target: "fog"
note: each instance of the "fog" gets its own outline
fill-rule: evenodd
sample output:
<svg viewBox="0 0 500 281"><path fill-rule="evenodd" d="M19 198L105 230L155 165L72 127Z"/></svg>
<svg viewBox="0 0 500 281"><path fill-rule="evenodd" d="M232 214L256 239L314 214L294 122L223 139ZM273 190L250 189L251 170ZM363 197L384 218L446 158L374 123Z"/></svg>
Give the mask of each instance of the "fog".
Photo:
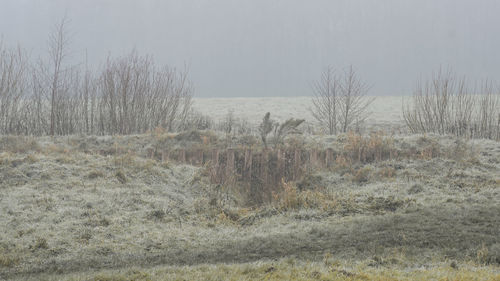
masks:
<svg viewBox="0 0 500 281"><path fill-rule="evenodd" d="M104 61L108 55L123 55L135 48L141 54L152 54L158 63L180 68L188 67L198 97L306 96L311 94L311 84L328 64L340 70L352 64L365 82L371 86L371 95L410 95L417 78L427 76L441 67L449 67L459 74L474 79L495 79L499 77L500 23L500 1L492 0L328 0L216 0L140 0L2 0L0 8L0 32L6 45L20 44L28 50L32 58L46 54L47 36L54 24L66 15L70 19L71 41L71 61L83 62L87 53L89 62L95 65Z"/></svg>

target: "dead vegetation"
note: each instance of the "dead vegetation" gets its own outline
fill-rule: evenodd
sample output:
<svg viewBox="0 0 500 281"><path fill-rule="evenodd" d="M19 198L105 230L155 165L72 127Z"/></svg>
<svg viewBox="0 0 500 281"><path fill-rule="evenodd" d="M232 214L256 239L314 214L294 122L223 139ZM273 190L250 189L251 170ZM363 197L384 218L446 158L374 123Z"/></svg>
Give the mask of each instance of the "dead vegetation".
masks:
<svg viewBox="0 0 500 281"><path fill-rule="evenodd" d="M335 171L349 178L352 182L360 185L375 180L387 181L395 178L398 172L393 166L373 167L381 165L377 163L387 163L398 161L421 159L426 160L442 157L458 160L469 160L474 159L474 151L463 141L456 141L453 146L445 148L440 145L432 138L422 137L418 139L415 146L397 146L393 137L387 136L379 132L368 136L352 133L342 136L338 146L324 149L297 146L295 142L287 143L283 146L266 149L251 148L247 147L226 149L212 148L208 147L208 151L202 149L192 152L181 150L172 160L204 166L212 183L223 186L228 190L237 190L238 195L243 196L242 203L252 205L258 205L271 202L275 199L280 187L292 182L299 183L302 189L308 180L315 177L313 173L324 171Z"/></svg>
<svg viewBox="0 0 500 281"><path fill-rule="evenodd" d="M477 91L450 73L439 73L430 80L417 86L411 103L403 105L403 119L410 132L422 135L402 136L380 131L361 134L371 100L367 97L368 89L351 67L338 76L329 68L315 86L311 112L325 135L313 135L317 128L301 119L285 117L281 120L273 120L269 111L258 126L231 109L220 121L192 110L193 87L186 71L155 65L152 57L133 51L122 57L109 57L100 69L94 69L86 64L68 65L68 21L64 18L49 35L48 56L32 64L23 48L10 49L0 46L0 279L61 279L132 280L169 279L261 279L314 280L444 278L461 280L475 278L498 279L500 259L499 223L500 153L500 96L492 83L486 82Z"/></svg>
<svg viewBox="0 0 500 281"><path fill-rule="evenodd" d="M459 78L450 71L446 72L439 71L428 81L419 83L413 95L411 103L403 105L403 118L411 133L434 133L443 135L448 134L461 137L472 138L484 138L496 140L500 140L500 91L489 81L484 82L480 88L473 89L465 78Z"/></svg>
<svg viewBox="0 0 500 281"><path fill-rule="evenodd" d="M9 49L0 44L0 119L0 132L3 136L7 134L22 135L71 135L76 134L103 135L144 133L159 127L172 131L207 126L210 122L206 117L200 116L193 112L191 107L193 90L186 71L181 71L165 66L157 67L150 56L139 55L135 50L123 57L109 57L100 69L93 69L85 63L74 65L68 64L70 51L69 21L65 18L55 26L48 38L48 57L38 59L35 63L29 60L23 48Z"/></svg>
<svg viewBox="0 0 500 281"><path fill-rule="evenodd" d="M397 258L395 253L393 257L389 256L385 259L380 258L376 260L385 263L385 267L373 267L368 265L375 262L368 260L356 266L353 266L325 256L325 262L303 262L290 258L272 261L237 264L199 265L187 268L178 266L162 267L157 267L145 269L138 268L117 270L107 270L100 272L95 272L90 275L93 280L112 281L130 280L135 281L158 280L192 280L202 278L213 280L293 280L329 280L333 281L350 280L385 280L389 281L402 280L495 280L500 277L495 267L483 266L474 266L470 264L460 264L459 268L455 269L445 264L441 264L423 269L405 269L396 263ZM76 274L68 274L61 278L65 280L80 280L83 276ZM56 280L62 276L47 276L47 280Z"/></svg>
<svg viewBox="0 0 500 281"><path fill-rule="evenodd" d="M100 270L131 266L144 266L230 262L240 263L291 256L299 260L320 260L327 251L335 252L335 259L369 259L370 268L408 267L453 259L459 269L467 263L496 267L498 260L498 237L495 232L498 225L498 150L496 142L455 139L433 135L405 137L387 135L381 132L365 135L350 133L310 140L309 136L290 134L278 145L265 145L255 137L233 135L228 143L226 136L209 131L193 130L175 134L159 128L145 135L104 137L69 137L49 138L5 137L1 139L1 222L12 226L0 240L0 260L4 276L21 279L41 272L61 277L89 268ZM336 268L337 273L344 276L355 271Z"/></svg>
<svg viewBox="0 0 500 281"><path fill-rule="evenodd" d="M86 268L99 269L140 266L233 262L240 263L291 256L299 260L321 260L326 252L333 252L336 259L368 259L370 263L382 268L392 264L405 268L420 264L433 264L433 259L447 263L452 258L459 268L470 262L492 267L498 259L498 195L498 153L495 142L484 141L476 144L432 135L408 137L389 136L379 133L363 136L352 133L322 139L312 142L295 135L285 139L282 145L265 149L259 142L247 146L238 138L232 140L232 147L227 146L226 138L207 131L192 131L177 135L158 130L149 134L133 136L36 138L10 137L2 141L0 221L9 226L0 240L1 278L13 279L40 274L74 274ZM435 170L451 171L436 175Z"/></svg>
<svg viewBox="0 0 500 281"><path fill-rule="evenodd" d="M314 94L312 100L313 106L310 110L312 114L324 132L331 135L335 135L339 132L344 133L355 130L359 132L360 126L369 115L367 109L374 99L367 96L369 87L361 80L352 66L340 74L336 74L330 66L323 72L320 80L313 85Z"/></svg>

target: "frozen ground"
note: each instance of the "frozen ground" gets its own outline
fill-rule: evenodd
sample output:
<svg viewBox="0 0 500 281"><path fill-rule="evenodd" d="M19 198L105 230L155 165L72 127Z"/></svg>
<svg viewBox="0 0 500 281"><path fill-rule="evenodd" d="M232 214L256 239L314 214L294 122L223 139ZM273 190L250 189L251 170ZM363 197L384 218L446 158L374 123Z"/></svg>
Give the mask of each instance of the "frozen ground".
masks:
<svg viewBox="0 0 500 281"><path fill-rule="evenodd" d="M212 201L224 196L220 188L209 183L205 168L151 159L148 151L160 146L193 148L210 145L201 139L185 140L169 134L156 133L136 136L36 138L0 137L0 280L153 280L220 279L352 280L451 279L500 280L500 143L487 140L460 141L447 136L395 136L391 143L400 154L409 156L356 165L348 170L339 165L328 170L313 172L304 195L317 204L288 209L272 204L251 208L231 202L223 206ZM230 107L256 123L266 111L272 112L277 119L309 115L302 105L306 99L224 99L196 100L196 105L207 114L221 119ZM377 110L370 122L397 124L401 100L384 97L375 102ZM345 135L333 136L305 136L306 144L342 150L347 144ZM433 157L425 157L428 150L436 151Z"/></svg>

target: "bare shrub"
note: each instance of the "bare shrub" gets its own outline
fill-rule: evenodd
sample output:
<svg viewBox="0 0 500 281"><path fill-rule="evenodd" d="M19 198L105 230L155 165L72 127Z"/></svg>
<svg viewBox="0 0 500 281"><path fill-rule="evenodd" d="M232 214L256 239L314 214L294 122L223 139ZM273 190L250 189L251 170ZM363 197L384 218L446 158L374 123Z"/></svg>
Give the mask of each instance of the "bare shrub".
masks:
<svg viewBox="0 0 500 281"><path fill-rule="evenodd" d="M473 123L472 137L476 137L500 140L500 89L498 89L496 95L492 84L488 82L484 83L482 88L480 97L478 99L479 106L478 106L474 124Z"/></svg>
<svg viewBox="0 0 500 281"><path fill-rule="evenodd" d="M187 78L187 73L165 68L157 68L149 56L140 56L134 51L126 57L115 59L109 59L107 64L100 77L99 89L102 100L98 107L100 128L98 128L99 133L123 134L142 133L157 127L162 127L169 131L173 130L177 127L183 127L191 107L192 88Z"/></svg>
<svg viewBox="0 0 500 281"><path fill-rule="evenodd" d="M330 67L324 71L320 80L314 84L313 108L310 109L312 114L326 132L330 134L336 134L337 131L346 132L353 129L353 125L357 127L368 117L367 107L375 100L367 97L369 87L359 78L352 66L340 75L335 75L333 71Z"/></svg>
<svg viewBox="0 0 500 281"><path fill-rule="evenodd" d="M340 115L339 122L342 132L347 132L353 124L358 124L363 121L368 117L367 107L373 102L374 98L367 98L368 86L358 78L357 74L352 66L346 71L345 71L340 81Z"/></svg>
<svg viewBox="0 0 500 281"><path fill-rule="evenodd" d="M187 77L187 72L166 67L156 67L151 57L138 55L135 51L124 57L109 58L103 68L97 74L85 64L85 69L80 66L84 64L68 65L69 43L68 20L64 17L49 34L48 55L46 59L40 59L34 64L28 62L27 57L22 49L7 49L0 45L0 134L38 135L103 134L125 134L142 133L161 127L168 131L181 130L191 126L196 122L197 127L211 126L209 119L196 117L197 121L190 120L193 88Z"/></svg>
<svg viewBox="0 0 500 281"><path fill-rule="evenodd" d="M236 133L241 136L246 136L250 135L254 133L254 128L247 119L243 118L238 118L237 121L235 128L235 133Z"/></svg>
<svg viewBox="0 0 500 281"><path fill-rule="evenodd" d="M179 130L185 131L196 130L206 130L213 129L214 127L214 123L213 119L209 116L193 110L191 110L191 111L187 116L185 120L185 122L183 122L179 128Z"/></svg>
<svg viewBox="0 0 500 281"><path fill-rule="evenodd" d="M422 133L451 134L457 136L479 138L500 139L500 90L495 93L495 89L491 82L484 82L479 89L468 86L467 82L465 78L458 78L450 71L444 72L440 70L428 81L418 83L412 97L411 103L403 104L403 118L410 132L415 133Z"/></svg>
<svg viewBox="0 0 500 281"><path fill-rule="evenodd" d="M246 118L242 117L235 113L233 109L229 109L227 113L214 129L221 132L225 134L227 140L233 139L237 136L246 136L251 135L255 133L255 128Z"/></svg>
<svg viewBox="0 0 500 281"><path fill-rule="evenodd" d="M28 89L28 64L25 52L19 47L15 49L8 49L2 46L4 45L0 41L0 134L20 134L25 132L25 127L26 125L23 119L23 113L25 105L24 101L27 89Z"/></svg>
<svg viewBox="0 0 500 281"><path fill-rule="evenodd" d="M220 125L220 129L227 135L225 136L230 136L234 129L236 121L236 119L234 115L234 111L233 110L229 110L225 116L223 121L222 121Z"/></svg>
<svg viewBox="0 0 500 281"><path fill-rule="evenodd" d="M329 135L337 134L338 125L339 103L339 91L338 78L336 77L332 68L328 67L322 74L320 80L313 84L313 96L312 100L313 106L310 110L313 116L319 123L322 128L324 128Z"/></svg>

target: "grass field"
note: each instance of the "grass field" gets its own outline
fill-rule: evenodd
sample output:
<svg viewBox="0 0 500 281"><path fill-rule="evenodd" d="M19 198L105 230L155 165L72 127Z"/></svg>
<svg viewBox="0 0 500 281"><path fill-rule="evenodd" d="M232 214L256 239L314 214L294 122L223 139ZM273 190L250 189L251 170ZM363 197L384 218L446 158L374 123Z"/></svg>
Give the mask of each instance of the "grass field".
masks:
<svg viewBox="0 0 500 281"><path fill-rule="evenodd" d="M500 280L500 143L487 140L462 140L440 136L383 135L392 156L370 161L357 161L355 156L338 157L334 165L326 169L308 170L300 179L280 185L269 201L257 205L249 203L241 186L221 186L210 182L209 168L151 156L151 151L160 148L219 148L244 146L242 137L231 138L202 131L202 137L184 139L180 135L155 132L146 135L94 137L76 136L50 138L0 137L0 279L17 280ZM350 152L355 145L350 135L328 136L304 136L290 137L285 144ZM367 149L378 149L368 141Z"/></svg>

